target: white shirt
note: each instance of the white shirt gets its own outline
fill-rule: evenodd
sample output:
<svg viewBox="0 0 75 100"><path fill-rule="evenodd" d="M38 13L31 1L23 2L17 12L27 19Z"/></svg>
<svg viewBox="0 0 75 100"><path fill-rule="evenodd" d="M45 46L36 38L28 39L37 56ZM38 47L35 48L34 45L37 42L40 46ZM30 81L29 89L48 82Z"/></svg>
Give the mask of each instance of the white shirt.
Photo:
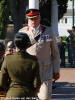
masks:
<svg viewBox="0 0 75 100"><path fill-rule="evenodd" d="M30 26L29 26L31 30L34 35L35 36L39 35L37 34L39 31L40 23L36 29Z"/></svg>

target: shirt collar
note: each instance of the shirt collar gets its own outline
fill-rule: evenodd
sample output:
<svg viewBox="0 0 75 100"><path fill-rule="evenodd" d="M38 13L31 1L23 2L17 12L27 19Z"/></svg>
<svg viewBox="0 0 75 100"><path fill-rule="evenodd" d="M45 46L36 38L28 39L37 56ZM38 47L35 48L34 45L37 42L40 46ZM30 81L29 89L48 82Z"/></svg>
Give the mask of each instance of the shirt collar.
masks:
<svg viewBox="0 0 75 100"><path fill-rule="evenodd" d="M40 25L40 23L36 29L30 26L29 26L32 31L33 29L36 33L39 29Z"/></svg>

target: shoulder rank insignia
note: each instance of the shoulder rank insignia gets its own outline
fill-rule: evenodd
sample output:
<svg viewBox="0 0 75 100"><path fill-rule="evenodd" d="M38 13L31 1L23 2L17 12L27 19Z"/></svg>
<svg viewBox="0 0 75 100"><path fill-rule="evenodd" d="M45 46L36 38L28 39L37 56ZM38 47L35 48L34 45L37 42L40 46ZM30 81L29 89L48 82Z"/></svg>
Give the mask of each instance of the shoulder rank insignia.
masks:
<svg viewBox="0 0 75 100"><path fill-rule="evenodd" d="M27 26L27 31L29 31L29 26Z"/></svg>

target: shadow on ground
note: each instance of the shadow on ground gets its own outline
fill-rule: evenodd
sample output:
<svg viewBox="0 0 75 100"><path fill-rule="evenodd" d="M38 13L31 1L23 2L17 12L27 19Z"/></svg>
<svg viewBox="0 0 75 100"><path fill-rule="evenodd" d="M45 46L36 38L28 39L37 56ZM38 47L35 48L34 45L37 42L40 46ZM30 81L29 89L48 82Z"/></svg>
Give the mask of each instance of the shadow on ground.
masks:
<svg viewBox="0 0 75 100"><path fill-rule="evenodd" d="M63 82L57 82L55 83L56 87L57 88L53 89L52 96L53 99L60 99L63 98L61 99L65 98L63 99L70 98L75 98L75 83Z"/></svg>

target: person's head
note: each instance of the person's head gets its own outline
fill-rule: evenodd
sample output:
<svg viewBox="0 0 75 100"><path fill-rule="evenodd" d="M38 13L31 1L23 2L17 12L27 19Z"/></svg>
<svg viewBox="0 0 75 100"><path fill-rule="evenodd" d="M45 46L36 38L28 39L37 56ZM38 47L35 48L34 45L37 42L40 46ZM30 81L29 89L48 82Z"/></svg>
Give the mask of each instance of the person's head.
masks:
<svg viewBox="0 0 75 100"><path fill-rule="evenodd" d="M5 54L8 55L13 54L15 47L14 42L12 41L10 41L7 43L6 50Z"/></svg>
<svg viewBox="0 0 75 100"><path fill-rule="evenodd" d="M16 34L14 39L14 43L17 48L21 50L26 50L31 44L30 40L27 34L25 33L20 32Z"/></svg>
<svg viewBox="0 0 75 100"><path fill-rule="evenodd" d="M2 58L5 53L5 46L1 41L0 43L0 58Z"/></svg>
<svg viewBox="0 0 75 100"><path fill-rule="evenodd" d="M59 42L62 42L63 41L63 37L59 37Z"/></svg>
<svg viewBox="0 0 75 100"><path fill-rule="evenodd" d="M27 17L28 19L28 23L31 27L36 28L37 28L40 23L41 18L40 15L40 11L37 9L30 9L26 11Z"/></svg>
<svg viewBox="0 0 75 100"><path fill-rule="evenodd" d="M75 26L72 27L72 32L75 32Z"/></svg>

